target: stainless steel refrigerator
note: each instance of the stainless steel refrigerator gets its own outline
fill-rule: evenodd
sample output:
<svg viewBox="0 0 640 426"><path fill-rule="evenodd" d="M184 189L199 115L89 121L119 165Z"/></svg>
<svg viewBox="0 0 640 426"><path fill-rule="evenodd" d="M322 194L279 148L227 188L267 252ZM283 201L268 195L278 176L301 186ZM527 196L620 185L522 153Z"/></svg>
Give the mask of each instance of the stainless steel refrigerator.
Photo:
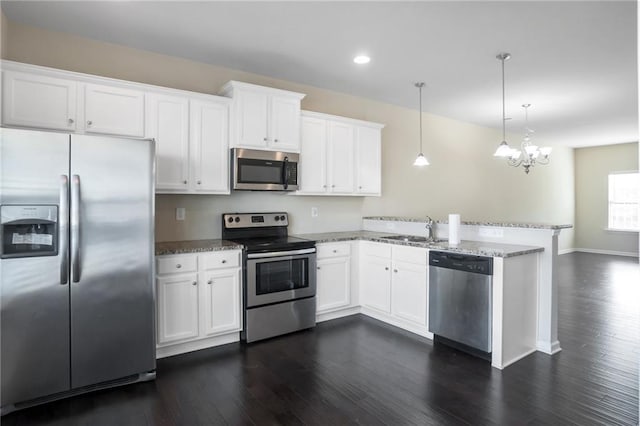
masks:
<svg viewBox="0 0 640 426"><path fill-rule="evenodd" d="M0 129L0 141L1 285L0 337L1 357L1 413L96 389L155 378L155 342L153 266L154 246L154 141L125 139L12 129Z"/></svg>

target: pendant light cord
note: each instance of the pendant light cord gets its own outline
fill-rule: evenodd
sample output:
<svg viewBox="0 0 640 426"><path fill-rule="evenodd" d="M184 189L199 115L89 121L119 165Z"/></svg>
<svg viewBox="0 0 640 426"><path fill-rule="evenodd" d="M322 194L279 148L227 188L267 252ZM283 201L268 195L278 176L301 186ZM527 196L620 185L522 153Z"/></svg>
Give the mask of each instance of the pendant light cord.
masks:
<svg viewBox="0 0 640 426"><path fill-rule="evenodd" d="M422 91L423 83L418 85L419 89L419 106L420 114L419 119L420 121L419 125L420 131L420 154L424 153L423 152L423 148L422 135L423 134L422 129Z"/></svg>
<svg viewBox="0 0 640 426"><path fill-rule="evenodd" d="M507 140L506 139L506 135L505 124L506 120L505 113L505 86L504 65L506 57L505 59L504 55L501 59L502 69L502 125L503 141Z"/></svg>

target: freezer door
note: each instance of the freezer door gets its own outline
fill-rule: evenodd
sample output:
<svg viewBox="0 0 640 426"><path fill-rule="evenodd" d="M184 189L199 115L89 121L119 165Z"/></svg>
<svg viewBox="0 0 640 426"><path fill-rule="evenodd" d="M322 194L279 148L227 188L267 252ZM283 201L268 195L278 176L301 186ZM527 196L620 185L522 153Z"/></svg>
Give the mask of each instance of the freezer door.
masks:
<svg viewBox="0 0 640 426"><path fill-rule="evenodd" d="M2 211L25 216L23 221L15 216L13 221L6 219L2 237L17 247L29 243L20 239L30 237L21 227L8 224L34 221L26 216L45 211L57 216L58 227L54 236L60 245L57 254L2 259L0 268L1 388L1 407L70 389L69 348L69 295L66 241L68 237L67 180L69 164L69 134L63 134L12 129L0 129L0 202ZM55 241L43 239L40 245ZM18 209L9 206L23 206Z"/></svg>
<svg viewBox="0 0 640 426"><path fill-rule="evenodd" d="M72 135L71 141L71 372L72 387L75 388L126 377L134 374L155 370L154 296L153 275L154 235L154 143L148 140L131 140L106 137Z"/></svg>

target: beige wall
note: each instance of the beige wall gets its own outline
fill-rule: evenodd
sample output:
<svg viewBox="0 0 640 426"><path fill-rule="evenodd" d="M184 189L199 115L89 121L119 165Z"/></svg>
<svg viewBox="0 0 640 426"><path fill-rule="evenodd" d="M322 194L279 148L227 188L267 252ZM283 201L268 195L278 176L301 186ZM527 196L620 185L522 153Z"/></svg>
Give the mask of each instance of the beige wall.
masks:
<svg viewBox="0 0 640 426"><path fill-rule="evenodd" d="M215 237L219 235L219 212L259 209L286 210L292 212L292 231L299 232L359 229L361 215L430 215L436 218L446 218L447 213L456 212L468 220L530 221L552 223L574 223L574 205L573 156L569 148L555 148L551 165L536 169L527 177L521 169L511 168L491 156L501 136L497 131L425 113L425 153L433 165L424 169L413 168L411 164L417 153L419 136L416 111L345 94L181 59L30 27L10 21L6 24L8 39L4 59L207 93L214 93L227 81L232 79L307 93L302 105L304 109L383 123L383 196L379 198L300 197L280 194L236 193L229 196L157 196L157 237L159 241L175 239ZM572 229L561 235L561 249L573 247L573 233ZM183 224L174 220L174 209L179 206L187 208L187 219ZM319 207L320 217L312 220L309 213L312 206Z"/></svg>
<svg viewBox="0 0 640 426"><path fill-rule="evenodd" d="M608 176L610 172L638 170L638 143L628 143L623 144L575 149L576 187L576 220L575 247L581 249L598 250L625 253L638 253L638 233L624 233L605 230L608 223Z"/></svg>

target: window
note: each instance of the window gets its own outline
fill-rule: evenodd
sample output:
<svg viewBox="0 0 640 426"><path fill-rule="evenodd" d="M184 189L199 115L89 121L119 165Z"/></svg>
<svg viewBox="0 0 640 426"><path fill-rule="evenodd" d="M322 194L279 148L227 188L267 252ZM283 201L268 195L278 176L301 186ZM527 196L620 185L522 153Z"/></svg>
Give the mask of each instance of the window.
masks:
<svg viewBox="0 0 640 426"><path fill-rule="evenodd" d="M636 231L640 229L639 215L640 187L640 174L637 172L623 172L619 173L609 174L608 179L608 228L616 230L634 230Z"/></svg>

